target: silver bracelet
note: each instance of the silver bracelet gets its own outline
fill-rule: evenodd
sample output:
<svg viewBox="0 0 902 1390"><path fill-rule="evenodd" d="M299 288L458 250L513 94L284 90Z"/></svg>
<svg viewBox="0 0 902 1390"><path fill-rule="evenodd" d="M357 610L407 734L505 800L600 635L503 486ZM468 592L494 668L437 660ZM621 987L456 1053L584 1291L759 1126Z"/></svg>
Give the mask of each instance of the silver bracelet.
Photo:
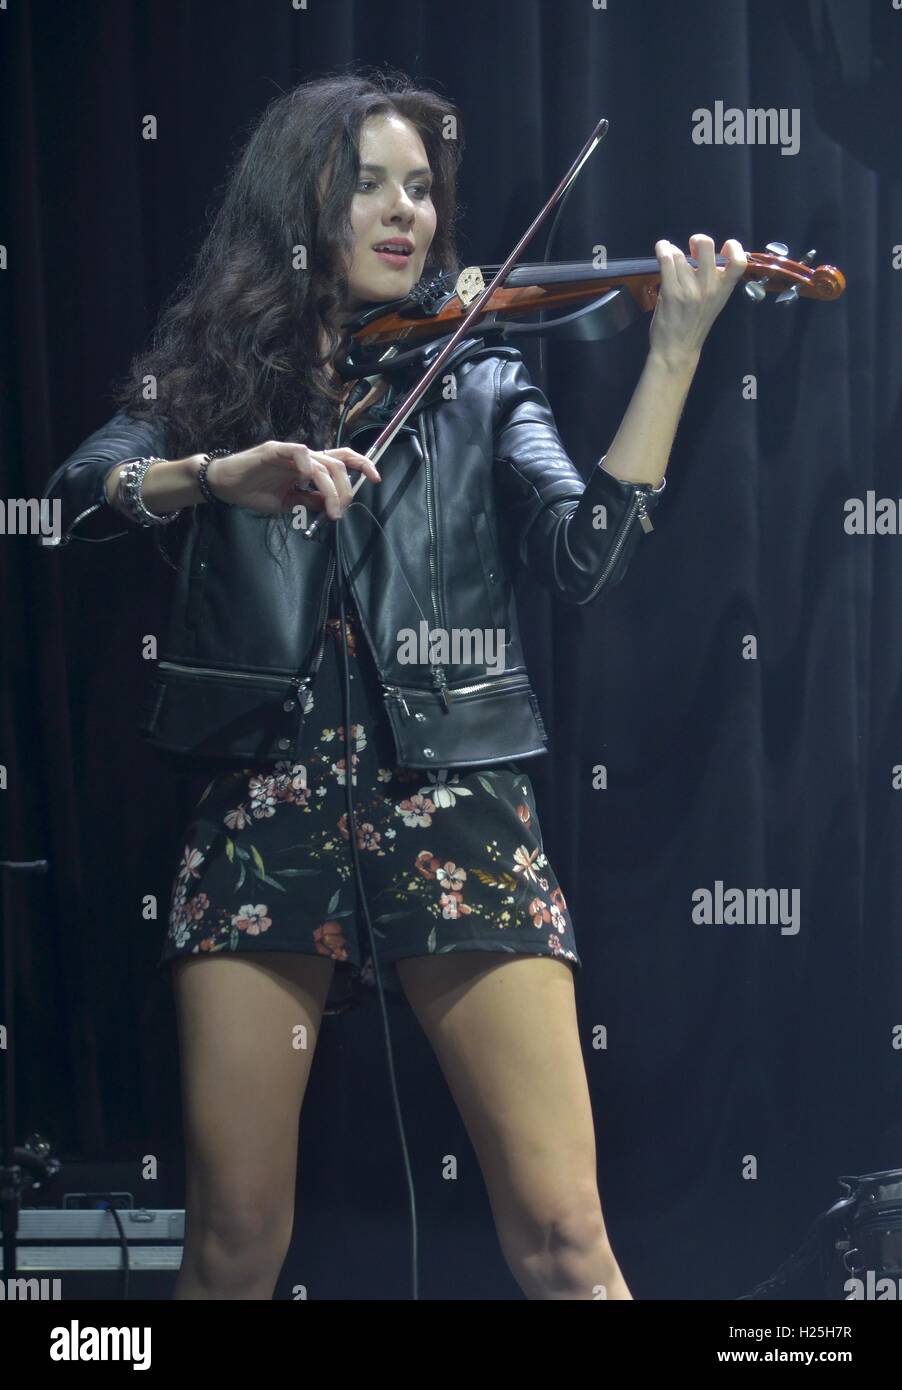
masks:
<svg viewBox="0 0 902 1390"><path fill-rule="evenodd" d="M119 476L118 498L127 517L136 524L145 527L162 524L167 524L175 520L182 509L159 514L155 514L148 509L142 500L141 491L143 480L148 468L155 462L165 461L156 456L144 456L125 460Z"/></svg>

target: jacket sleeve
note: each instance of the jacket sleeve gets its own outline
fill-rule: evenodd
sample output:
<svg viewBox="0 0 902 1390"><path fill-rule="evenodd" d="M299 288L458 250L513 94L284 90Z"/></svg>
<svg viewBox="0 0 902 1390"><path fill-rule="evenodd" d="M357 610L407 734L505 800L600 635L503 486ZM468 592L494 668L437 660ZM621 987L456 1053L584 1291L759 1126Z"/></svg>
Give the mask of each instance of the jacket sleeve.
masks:
<svg viewBox="0 0 902 1390"><path fill-rule="evenodd" d="M106 534L73 537L79 540L108 540L132 531L144 529L117 510L107 501L104 488L108 474L117 463L129 457L154 455L165 458L165 430L162 422L139 420L120 410L105 424L83 441L52 475L45 487L43 495L52 504L58 501L60 509L59 544L68 544L77 525L84 527L89 517L96 517L91 530L100 530Z"/></svg>
<svg viewBox="0 0 902 1390"><path fill-rule="evenodd" d="M520 563L563 600L582 606L622 580L643 530L652 530L649 518L660 499L664 483L654 490L650 485L626 482L603 470L603 456L585 482L563 445L547 398L533 382L519 353L503 361L498 377L494 447L497 492L501 523L512 531Z"/></svg>

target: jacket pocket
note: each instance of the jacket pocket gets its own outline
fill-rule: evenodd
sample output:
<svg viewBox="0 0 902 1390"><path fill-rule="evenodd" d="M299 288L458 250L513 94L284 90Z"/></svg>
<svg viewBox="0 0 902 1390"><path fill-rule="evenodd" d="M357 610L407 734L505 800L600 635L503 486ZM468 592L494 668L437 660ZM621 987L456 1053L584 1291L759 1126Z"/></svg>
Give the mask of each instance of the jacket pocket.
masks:
<svg viewBox="0 0 902 1390"><path fill-rule="evenodd" d="M262 761L289 760L297 756L307 708L309 678L208 667L162 659L148 681L136 727L140 734L160 750L202 758L255 759Z"/></svg>
<svg viewBox="0 0 902 1390"><path fill-rule="evenodd" d="M507 619L506 607L504 599L504 576L501 569L497 550L493 542L489 520L485 511L471 512L470 518L484 582L485 591L489 610L492 616L492 627L504 630Z"/></svg>
<svg viewBox="0 0 902 1390"><path fill-rule="evenodd" d="M548 740L526 670L463 687L448 687L449 709L445 711L435 692L413 687L383 686L386 710L395 739L398 765L415 768L470 767L492 764L546 753Z"/></svg>

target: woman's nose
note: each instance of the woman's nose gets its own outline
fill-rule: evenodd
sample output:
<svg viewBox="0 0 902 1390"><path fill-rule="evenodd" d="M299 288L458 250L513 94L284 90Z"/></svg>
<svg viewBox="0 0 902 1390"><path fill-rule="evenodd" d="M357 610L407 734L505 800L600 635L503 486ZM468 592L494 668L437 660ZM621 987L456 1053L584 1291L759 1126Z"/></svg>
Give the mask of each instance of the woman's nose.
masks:
<svg viewBox="0 0 902 1390"><path fill-rule="evenodd" d="M391 210L392 214L399 214L411 220L415 217L416 211L416 204L412 198L408 195L402 188L391 202Z"/></svg>

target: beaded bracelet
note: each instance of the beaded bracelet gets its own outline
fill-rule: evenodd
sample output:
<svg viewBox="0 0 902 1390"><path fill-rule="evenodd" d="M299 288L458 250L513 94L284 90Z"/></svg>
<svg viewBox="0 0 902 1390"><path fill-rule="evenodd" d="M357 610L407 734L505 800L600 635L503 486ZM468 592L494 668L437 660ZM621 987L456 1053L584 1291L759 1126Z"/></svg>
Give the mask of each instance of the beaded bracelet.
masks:
<svg viewBox="0 0 902 1390"><path fill-rule="evenodd" d="M234 505L219 497L213 493L207 480L207 474L210 464L214 458L227 456L233 451L223 448L214 450L203 455L203 462L197 474L197 481L201 492L207 502L230 507Z"/></svg>

